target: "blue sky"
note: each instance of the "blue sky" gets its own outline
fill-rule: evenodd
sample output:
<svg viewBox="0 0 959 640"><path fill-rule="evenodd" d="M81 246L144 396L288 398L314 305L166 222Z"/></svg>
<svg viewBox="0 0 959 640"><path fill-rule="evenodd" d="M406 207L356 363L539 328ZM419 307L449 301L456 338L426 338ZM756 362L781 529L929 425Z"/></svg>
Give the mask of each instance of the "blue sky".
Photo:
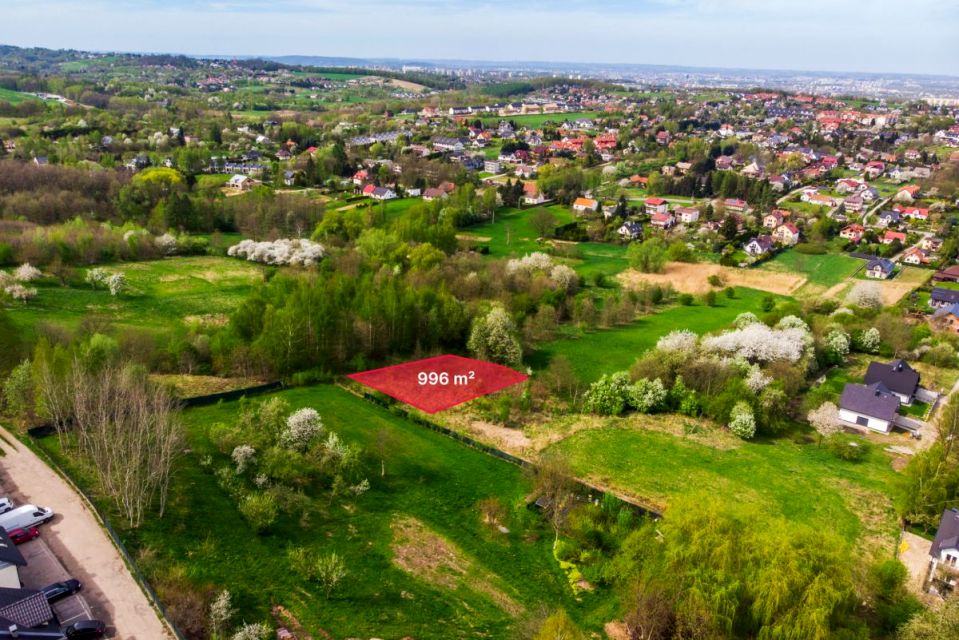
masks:
<svg viewBox="0 0 959 640"><path fill-rule="evenodd" d="M948 0L557 0L390 0L0 0L0 43L57 48L233 55L297 55L637 63L756 68L959 74L959 2Z"/></svg>

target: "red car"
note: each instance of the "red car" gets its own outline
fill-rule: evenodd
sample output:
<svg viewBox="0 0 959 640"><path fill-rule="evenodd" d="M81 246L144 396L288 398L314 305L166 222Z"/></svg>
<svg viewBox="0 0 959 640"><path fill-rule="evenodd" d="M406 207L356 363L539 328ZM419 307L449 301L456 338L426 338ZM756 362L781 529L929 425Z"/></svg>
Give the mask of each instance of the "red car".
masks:
<svg viewBox="0 0 959 640"><path fill-rule="evenodd" d="M37 527L31 527L27 528L19 528L8 531L8 535L13 543L17 545L21 544L39 537L40 533Z"/></svg>

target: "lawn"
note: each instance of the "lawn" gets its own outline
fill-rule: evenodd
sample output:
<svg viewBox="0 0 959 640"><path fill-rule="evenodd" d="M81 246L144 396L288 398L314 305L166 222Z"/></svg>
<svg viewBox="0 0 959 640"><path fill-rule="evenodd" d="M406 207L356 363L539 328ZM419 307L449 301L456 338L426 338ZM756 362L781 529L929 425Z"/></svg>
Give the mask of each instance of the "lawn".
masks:
<svg viewBox="0 0 959 640"><path fill-rule="evenodd" d="M582 276L588 279L592 278L596 273L601 273L607 276L613 276L627 269L629 265L626 255L627 245L621 245L592 242L582 242L577 245L581 260L574 264L575 270Z"/></svg>
<svg viewBox="0 0 959 640"><path fill-rule="evenodd" d="M761 269L780 272L798 273L807 277L809 282L829 288L847 279L864 267L865 261L840 254L804 254L794 249L790 249L777 254L774 258L762 264Z"/></svg>
<svg viewBox="0 0 959 640"><path fill-rule="evenodd" d="M540 114L519 115L500 117L496 116L480 118L486 127L497 126L500 121L509 121L514 122L519 126L523 126L533 128L541 128L548 122L553 122L557 124L561 124L566 121L572 122L582 119L593 119L611 115L601 111L586 111L588 112L570 113Z"/></svg>
<svg viewBox="0 0 959 640"><path fill-rule="evenodd" d="M490 583L530 613L542 606L561 607L593 630L610 617L610 594L602 589L575 599L551 551L552 535L538 515L524 507L530 484L520 469L409 422L331 385L287 390L279 394L294 408L308 406L319 410L326 428L364 449L363 462L372 488L353 503L330 503L328 497L307 486L303 516L282 516L269 534L254 535L236 509L232 498L218 487L213 470L230 462L211 445L207 434L212 424L237 419L238 402L189 410L184 417L189 450L176 471L166 517L149 519L139 531L120 533L135 556L149 549L152 567L182 567L192 584L231 589L246 621L266 620L271 603L284 605L317 637L332 637L507 638L516 619L497 606L481 585ZM469 575L451 574L431 584L424 575L403 571L394 563L393 526L413 517L446 543L454 543ZM340 589L327 601L320 587L292 572L285 550L291 546L308 547L323 555L334 551L345 559L350 572ZM508 508L506 535L482 524L477 502L495 496ZM42 445L56 455L57 438L46 438ZM427 565L432 554L424 548L422 564Z"/></svg>
<svg viewBox="0 0 959 640"><path fill-rule="evenodd" d="M741 313L748 311L761 314L761 300L769 294L756 290L737 287L735 300L719 295L716 307L707 307L697 303L690 306L676 305L643 317L628 325L616 328L583 333L576 337L562 338L546 344L531 354L527 360L536 369L544 369L554 356L563 355L568 359L576 375L584 382L593 382L604 374L629 369L636 360L648 350L654 347L659 338L674 330L689 329L702 334L725 328Z"/></svg>
<svg viewBox="0 0 959 640"><path fill-rule="evenodd" d="M62 286L51 284L38 286L38 296L26 304L14 306L10 311L11 319L26 332L35 331L39 322L50 322L68 327L76 327L84 318L101 317L121 325L157 329L168 327L178 319L211 314L229 314L263 278L263 267L241 260L223 257L203 256L106 265L105 270L123 272L129 285L129 291L114 299L105 289L95 290L86 285Z"/></svg>
<svg viewBox="0 0 959 640"><path fill-rule="evenodd" d="M463 229L463 234L478 242L481 237L489 244L491 257L498 258L524 255L534 251L543 251L543 246L536 242L540 234L529 224L535 208L529 209L506 208L496 212L495 221L471 226ZM553 214L560 226L574 220L573 212L567 207L552 205L545 208Z"/></svg>
<svg viewBox="0 0 959 640"><path fill-rule="evenodd" d="M757 505L773 514L795 521L830 529L851 540L866 532L881 537L881 546L891 546L895 539L896 523L888 494L895 475L888 458L878 447L872 449L866 460L856 463L841 461L826 449L813 444L798 444L787 438L741 442L729 437L716 441L703 436L682 436L639 428L624 428L613 418L600 428L578 431L551 448L565 454L576 473L656 505L666 505L671 498L705 490Z"/></svg>
<svg viewBox="0 0 959 640"><path fill-rule="evenodd" d="M10 103L15 105L30 100L40 100L37 97L21 92L0 87L0 101Z"/></svg>

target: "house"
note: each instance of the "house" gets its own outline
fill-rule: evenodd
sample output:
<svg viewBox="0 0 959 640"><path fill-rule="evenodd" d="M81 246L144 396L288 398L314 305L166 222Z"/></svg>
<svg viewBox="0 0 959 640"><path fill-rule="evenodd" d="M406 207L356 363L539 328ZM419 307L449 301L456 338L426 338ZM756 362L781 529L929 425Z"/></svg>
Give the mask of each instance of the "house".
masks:
<svg viewBox="0 0 959 640"><path fill-rule="evenodd" d="M772 190L776 192L782 192L787 190L791 186L791 182L788 177L781 175L776 175L769 177L768 181Z"/></svg>
<svg viewBox="0 0 959 640"><path fill-rule="evenodd" d="M959 265L954 265L937 272L933 275L933 281L942 282L959 282Z"/></svg>
<svg viewBox="0 0 959 640"><path fill-rule="evenodd" d="M671 135L669 131L660 131L656 136L656 140L658 144L665 145L669 144L671 139Z"/></svg>
<svg viewBox="0 0 959 640"><path fill-rule="evenodd" d="M536 183L529 182L523 184L523 193L524 191L523 200L524 204L538 205L544 203L546 199L545 195L540 191Z"/></svg>
<svg viewBox="0 0 959 640"><path fill-rule="evenodd" d="M901 216L898 211L890 210L884 210L877 215L877 225L881 227L887 227L891 225L898 224L901 222Z"/></svg>
<svg viewBox="0 0 959 640"><path fill-rule="evenodd" d="M759 235L749 240L744 246L744 251L751 257L757 258L767 254L772 250L774 244L771 236L767 235Z"/></svg>
<svg viewBox="0 0 959 640"><path fill-rule="evenodd" d="M579 213L596 212L599 206L599 202L591 198L579 197L573 202L573 210Z"/></svg>
<svg viewBox="0 0 959 640"><path fill-rule="evenodd" d="M365 194L376 200L388 200L397 198L396 192L391 189L384 187L374 187L371 193Z"/></svg>
<svg viewBox="0 0 959 640"><path fill-rule="evenodd" d="M521 178L527 179L531 178L536 174L535 169L528 165L522 164L517 166L514 170L515 175Z"/></svg>
<svg viewBox="0 0 959 640"><path fill-rule="evenodd" d="M234 174L226 183L226 187L239 191L246 191L253 187L253 180L247 176L238 174Z"/></svg>
<svg viewBox="0 0 959 640"><path fill-rule="evenodd" d="M698 208L694 207L679 207L674 210L674 213L682 223L694 223L698 221L700 216L700 212Z"/></svg>
<svg viewBox="0 0 959 640"><path fill-rule="evenodd" d="M671 212L665 211L667 212L657 212L652 214L650 222L651 225L665 229L671 228L675 223L675 217Z"/></svg>
<svg viewBox="0 0 959 640"><path fill-rule="evenodd" d="M934 329L941 331L950 330L955 333L959 333L959 303L955 303L940 308L935 311L930 319L930 323Z"/></svg>
<svg viewBox="0 0 959 640"><path fill-rule="evenodd" d="M907 405L911 404L919 388L920 374L901 358L888 363L871 362L868 367L864 378L866 386L880 383L903 404Z"/></svg>
<svg viewBox="0 0 959 640"><path fill-rule="evenodd" d="M893 273L895 265L891 260L885 259L872 259L867 265L865 273L866 277L877 279L888 279Z"/></svg>
<svg viewBox="0 0 959 640"><path fill-rule="evenodd" d="M359 186L365 183L369 178L369 173L366 169L362 169L353 174L352 180L355 186Z"/></svg>
<svg viewBox="0 0 959 640"><path fill-rule="evenodd" d="M747 202L743 200L739 199L732 198L728 198L724 200L724 205L727 211L742 213L747 207Z"/></svg>
<svg viewBox="0 0 959 640"><path fill-rule="evenodd" d="M928 264L929 258L925 251L918 247L911 247L905 251L902 257L902 262L913 265L919 265Z"/></svg>
<svg viewBox="0 0 959 640"><path fill-rule="evenodd" d="M501 169L501 163L497 160L485 160L484 165L484 171L493 174L498 174Z"/></svg>
<svg viewBox="0 0 959 640"><path fill-rule="evenodd" d="M721 156L715 160L715 165L717 170L727 170L731 169L734 165L734 160L731 156L727 156L723 155L725 156Z"/></svg>
<svg viewBox="0 0 959 640"><path fill-rule="evenodd" d="M652 197L645 200L645 210L647 214L651 216L657 213L666 213L668 210L668 201L664 199L656 197Z"/></svg>
<svg viewBox="0 0 959 640"><path fill-rule="evenodd" d="M645 187L648 183L648 178L637 174L630 176L629 181L629 185L636 187Z"/></svg>
<svg viewBox="0 0 959 640"><path fill-rule="evenodd" d="M863 198L855 195L847 197L843 201L843 206L848 212L858 213L862 211L864 204Z"/></svg>
<svg viewBox="0 0 959 640"><path fill-rule="evenodd" d="M925 236L919 243L920 248L930 253L938 253L942 247L944 239L933 236Z"/></svg>
<svg viewBox="0 0 959 640"><path fill-rule="evenodd" d="M836 206L836 200L830 196L818 193L812 193L804 200L809 203L817 206L832 207Z"/></svg>
<svg viewBox="0 0 959 640"><path fill-rule="evenodd" d="M898 190L893 199L897 202L911 203L918 197L920 190L919 185L906 185Z"/></svg>
<svg viewBox="0 0 959 640"><path fill-rule="evenodd" d="M463 138L441 137L437 137L432 140L432 147L438 151L463 151L466 145L469 141Z"/></svg>
<svg viewBox="0 0 959 640"><path fill-rule="evenodd" d="M881 243L886 245L891 244L897 241L904 244L907 240L907 235L903 232L888 230L883 234L880 240Z"/></svg>
<svg viewBox="0 0 959 640"><path fill-rule="evenodd" d="M937 592L948 592L954 589L959 579L959 508L944 509L936 535L930 548L929 580Z"/></svg>
<svg viewBox="0 0 959 640"><path fill-rule="evenodd" d="M10 588L2 587L0 591L0 619L4 631L10 628L18 628L19 635L8 635L4 637L12 637L33 638L37 637L60 638L65 637L57 633L60 627L48 624L54 621L54 615L44 593L38 590L17 588ZM42 631L45 635L38 635Z"/></svg>
<svg viewBox="0 0 959 640"><path fill-rule="evenodd" d="M861 225L856 223L849 225L842 229L839 234L841 238L857 243L861 241L866 228Z"/></svg>
<svg viewBox="0 0 959 640"><path fill-rule="evenodd" d="M422 199L425 201L432 201L439 198L445 198L449 196L444 190L437 188L428 188L423 192Z"/></svg>
<svg viewBox="0 0 959 640"><path fill-rule="evenodd" d="M908 206L904 207L898 205L893 209L898 212L899 212L902 217L911 219L912 220L927 220L929 216L929 212L928 208L912 207Z"/></svg>
<svg viewBox="0 0 959 640"><path fill-rule="evenodd" d="M776 210L767 214L763 219L763 227L770 229L775 229L784 223L784 217L781 211Z"/></svg>
<svg viewBox="0 0 959 640"><path fill-rule="evenodd" d="M880 382L872 384L862 384L846 383L840 398L839 407L839 418L843 422L860 427L864 427L882 433L889 433L898 411L900 404L899 398Z"/></svg>
<svg viewBox="0 0 959 640"><path fill-rule="evenodd" d="M941 308L959 303L959 291L938 287L934 287L930 295L929 306L935 308Z"/></svg>
<svg viewBox="0 0 959 640"><path fill-rule="evenodd" d="M298 173L295 171L288 170L284 172L284 176L283 181L285 186L294 186Z"/></svg>
<svg viewBox="0 0 959 640"><path fill-rule="evenodd" d="M798 243L800 238L800 233L798 228L792 223L784 223L776 228L773 232L772 235L775 241L785 246L792 246Z"/></svg>
<svg viewBox="0 0 959 640"><path fill-rule="evenodd" d="M641 224L634 222L625 222L618 230L618 234L623 238L629 240L635 240L641 238L643 230Z"/></svg>

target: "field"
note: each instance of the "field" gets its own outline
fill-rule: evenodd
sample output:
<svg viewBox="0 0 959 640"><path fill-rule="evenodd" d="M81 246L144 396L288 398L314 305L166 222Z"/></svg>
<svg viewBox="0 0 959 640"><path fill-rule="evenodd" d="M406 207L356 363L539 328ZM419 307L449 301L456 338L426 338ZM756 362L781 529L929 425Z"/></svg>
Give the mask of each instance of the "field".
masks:
<svg viewBox="0 0 959 640"><path fill-rule="evenodd" d="M541 128L545 123L550 122L561 124L567 120L571 122L581 119L590 119L599 118L608 115L604 112L598 111L591 111L587 112L546 114L535 114L504 116L503 117L495 116L484 117L480 118L485 126L497 126L500 121L510 121L514 122L519 126L523 126L535 128Z"/></svg>
<svg viewBox="0 0 959 640"><path fill-rule="evenodd" d="M779 273L798 273L804 275L810 284L818 285L828 289L852 276L858 271L865 267L865 261L840 254L804 254L794 249L790 249L780 253L770 260L761 264L761 270Z"/></svg>
<svg viewBox="0 0 959 640"><path fill-rule="evenodd" d="M689 329L702 334L726 327L742 312L749 311L759 314L761 310L760 302L767 294L752 289L738 288L734 299L718 296L716 307L706 307L698 303L690 306L674 306L641 318L631 324L617 328L584 333L576 337L561 338L542 346L527 359L535 369L544 369L553 357L561 355L568 359L575 373L582 382L592 382L605 374L627 369L644 353L655 345L659 338L674 330Z"/></svg>
<svg viewBox="0 0 959 640"><path fill-rule="evenodd" d="M223 316L236 307L263 277L263 268L251 263L229 257L184 257L167 260L135 262L104 266L109 271L120 271L125 274L130 290L115 299L104 289L95 290L85 285L75 286L42 285L38 287L38 296L25 305L14 307L10 312L11 319L26 332L34 332L39 322L50 322L68 327L76 327L81 321L98 317L126 326L157 329L169 326L171 321L190 317Z"/></svg>
<svg viewBox="0 0 959 640"><path fill-rule="evenodd" d="M490 257L498 258L521 256L534 251L540 251L544 249L537 241L539 234L529 223L535 209L520 209L510 208L497 211L495 221L471 226L464 229L462 235L469 239L490 244ZM554 205L546 207L555 217L560 226L573 220L573 212L567 207Z"/></svg>
<svg viewBox="0 0 959 640"><path fill-rule="evenodd" d="M187 411L185 419L189 451L177 470L166 517L149 519L139 531L121 534L135 555L151 558L148 568L184 567L191 583L231 589L246 621L266 620L271 603L284 605L318 638L323 630L336 637L448 639L452 628L459 638L507 637L514 621L543 604L567 609L573 617L595 629L610 617L608 593L601 590L574 599L566 578L551 555L552 534L537 514L525 508L524 497L531 487L520 469L408 422L331 385L285 391L280 394L293 408L311 406L322 414L325 426L349 442L362 445L371 489L352 504L330 503L325 494L318 495L308 486L304 517L283 516L270 534L258 536L250 531L231 498L218 487L213 468L230 464L210 443L207 432L213 423L235 420L239 404L229 403ZM326 601L320 588L292 571L285 551L294 544L325 554L334 551L345 559L350 572L341 589ZM483 524L476 503L493 495L509 508L505 534ZM47 438L41 444L57 456L57 439ZM200 464L206 456L212 456L212 465Z"/></svg>
<svg viewBox="0 0 959 640"><path fill-rule="evenodd" d="M664 285L669 284L678 291L698 294L717 289L708 283L708 278L713 275L719 275L725 286L746 287L780 295L791 295L805 283L805 278L799 274L763 272L757 269L745 269L734 267L727 267L711 263L689 263L669 262L662 273L643 273L633 270L629 270L618 277L626 287L635 286L643 282Z"/></svg>
<svg viewBox="0 0 959 640"><path fill-rule="evenodd" d="M788 519L830 529L851 540L866 534L868 547L890 549L894 543L897 525L888 494L895 475L887 455L875 447L866 460L859 463L844 462L816 444L797 444L787 439L743 442L725 434L695 435L671 434L648 428L630 428L624 420L608 419L598 428L579 431L551 447L568 457L574 471L603 485L633 495L654 505L664 506L672 497L706 490L758 505L765 510Z"/></svg>
<svg viewBox="0 0 959 640"><path fill-rule="evenodd" d="M8 102L15 105L30 100L38 100L40 99L28 94L0 87L0 101L4 102Z"/></svg>

